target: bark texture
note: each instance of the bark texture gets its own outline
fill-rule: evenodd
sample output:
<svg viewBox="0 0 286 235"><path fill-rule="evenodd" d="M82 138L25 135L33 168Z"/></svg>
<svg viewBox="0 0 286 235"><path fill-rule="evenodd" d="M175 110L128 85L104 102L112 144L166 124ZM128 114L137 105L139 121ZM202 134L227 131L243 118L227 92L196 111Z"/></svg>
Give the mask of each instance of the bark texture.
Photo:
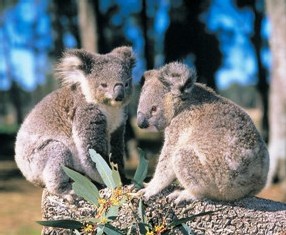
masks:
<svg viewBox="0 0 286 235"><path fill-rule="evenodd" d="M173 191L175 187L171 186L157 196L144 203L147 217L151 220L153 224L160 224L164 218L168 223L177 218L183 218L195 214L208 211L216 211L214 213L196 218L187 224L195 234L265 234L269 235L274 234L279 235L286 234L286 204L258 198L254 197L247 198L231 203L207 201L195 201L177 206L171 203L166 200L166 195ZM96 213L96 209L82 199L76 198L72 204L66 200L57 196L50 194L44 189L42 201L42 214L43 220L49 220L70 219L83 220L87 217L94 217ZM134 220L133 212L137 212L139 199L134 198L130 204L126 205L121 208L117 220L112 224L123 229L130 226ZM69 230L57 229L44 227L41 235L63 235L74 234ZM168 234L183 234L179 227ZM108 194L109 189L105 189L100 192L103 197ZM132 234L138 234L135 230Z"/></svg>
<svg viewBox="0 0 286 235"><path fill-rule="evenodd" d="M97 38L97 30L96 17L94 9L94 1L90 0L86 0L82 1L83 0L79 0L77 1L78 5L78 10L79 24L81 43L82 48L92 52L98 52L97 43L98 39Z"/></svg>
<svg viewBox="0 0 286 235"><path fill-rule="evenodd" d="M271 84L270 85L269 110L270 131L269 136L270 169L269 180L270 184L275 177L279 181L286 181L286 91L286 39L286 0L267 0L267 11L271 25L270 47L272 52Z"/></svg>

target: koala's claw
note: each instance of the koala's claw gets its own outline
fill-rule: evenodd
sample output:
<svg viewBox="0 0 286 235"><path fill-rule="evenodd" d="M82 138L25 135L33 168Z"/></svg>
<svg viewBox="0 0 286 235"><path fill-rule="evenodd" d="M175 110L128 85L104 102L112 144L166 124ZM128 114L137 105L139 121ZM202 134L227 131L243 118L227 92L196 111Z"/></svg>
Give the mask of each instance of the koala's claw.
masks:
<svg viewBox="0 0 286 235"><path fill-rule="evenodd" d="M191 201L196 199L196 198L193 194L186 190L175 190L174 192L170 193L167 197L168 200L170 201L174 201L175 204L178 205L184 202L186 202Z"/></svg>
<svg viewBox="0 0 286 235"><path fill-rule="evenodd" d="M134 194L134 195L138 197L142 197L144 194L144 189L141 189Z"/></svg>
<svg viewBox="0 0 286 235"><path fill-rule="evenodd" d="M152 194L147 191L146 188L142 188L144 189L141 189L136 193L138 197L143 198L144 201L148 201L151 197L152 195L153 197L153 192Z"/></svg>

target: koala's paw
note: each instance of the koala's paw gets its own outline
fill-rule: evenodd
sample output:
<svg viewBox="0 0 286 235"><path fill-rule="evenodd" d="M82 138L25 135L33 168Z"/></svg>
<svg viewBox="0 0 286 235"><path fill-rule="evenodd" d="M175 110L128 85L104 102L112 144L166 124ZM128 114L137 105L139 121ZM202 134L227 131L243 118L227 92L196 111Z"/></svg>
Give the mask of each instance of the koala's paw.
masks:
<svg viewBox="0 0 286 235"><path fill-rule="evenodd" d="M193 194L186 190L175 190L174 192L170 193L167 197L168 200L170 201L174 201L175 204L178 205L184 202L192 201L197 199Z"/></svg>
<svg viewBox="0 0 286 235"><path fill-rule="evenodd" d="M142 188L144 189L140 189L136 194L137 196L144 199L144 201L149 201L147 200L151 199L149 198L155 194L151 192L146 188Z"/></svg>

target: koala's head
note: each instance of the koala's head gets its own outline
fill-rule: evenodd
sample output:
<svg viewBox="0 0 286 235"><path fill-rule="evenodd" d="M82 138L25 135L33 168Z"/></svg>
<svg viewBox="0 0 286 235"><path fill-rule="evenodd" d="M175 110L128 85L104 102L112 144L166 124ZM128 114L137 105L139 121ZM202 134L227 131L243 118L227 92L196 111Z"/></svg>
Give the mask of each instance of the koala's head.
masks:
<svg viewBox="0 0 286 235"><path fill-rule="evenodd" d="M188 99L196 79L196 73L194 69L191 69L182 63L174 62L166 65L160 69L156 70L150 70L145 72L142 78L142 82L143 84L137 111L137 123L140 128L147 128L151 126L155 127L159 130L163 130L170 123L181 103Z"/></svg>
<svg viewBox="0 0 286 235"><path fill-rule="evenodd" d="M104 104L112 106L121 106L127 104L132 93L132 69L135 63L135 59L131 47L119 47L113 50L109 53L104 55L89 52L81 49L70 50L64 53L65 54L56 68L56 74L63 84L64 85L79 84L87 102L100 104Z"/></svg>

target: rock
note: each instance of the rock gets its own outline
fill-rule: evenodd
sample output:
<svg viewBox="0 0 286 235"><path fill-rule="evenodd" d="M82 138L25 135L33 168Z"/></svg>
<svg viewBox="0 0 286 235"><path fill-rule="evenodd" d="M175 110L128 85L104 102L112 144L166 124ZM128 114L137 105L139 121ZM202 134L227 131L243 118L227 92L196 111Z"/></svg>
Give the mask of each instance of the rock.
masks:
<svg viewBox="0 0 286 235"><path fill-rule="evenodd" d="M167 201L166 197L170 192L174 190L174 186L170 186L155 197L153 197L148 201L144 201L145 209L147 217L154 224L161 224L164 219L168 224L175 219L182 218L203 212L214 211L213 213L206 215L197 217L192 221L187 222L187 224L194 234L265 234L269 235L273 234L278 235L286 234L286 204L269 200L253 197L245 198L241 200L230 202L198 201L194 201L177 206ZM48 220L71 219L83 221L87 218L94 218L96 214L96 208L81 198L75 197L72 202L62 197L50 194L44 189L42 200L42 214L43 220ZM118 218L111 224L122 229L130 227L135 220L134 215L137 211L139 199L134 197L128 205L123 205L120 210ZM44 227L42 231L42 235L67 235L74 234L71 230L63 229L57 229L49 227ZM184 234L179 226L168 234ZM100 193L103 198L110 193L110 189L103 189ZM132 234L138 234L135 230Z"/></svg>

